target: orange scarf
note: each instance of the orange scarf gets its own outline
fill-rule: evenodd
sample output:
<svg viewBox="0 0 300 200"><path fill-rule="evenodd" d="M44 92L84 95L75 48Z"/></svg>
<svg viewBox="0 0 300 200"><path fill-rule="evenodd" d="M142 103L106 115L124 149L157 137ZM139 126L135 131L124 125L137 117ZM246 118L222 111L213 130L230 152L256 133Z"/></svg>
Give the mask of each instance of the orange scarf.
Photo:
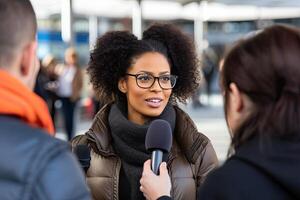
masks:
<svg viewBox="0 0 300 200"><path fill-rule="evenodd" d="M54 136L55 132L54 131L54 127L46 104L41 98L31 91L24 85L18 80L6 72L0 69L0 114L11 115L16 116L32 126L41 128L47 131L50 135Z"/></svg>

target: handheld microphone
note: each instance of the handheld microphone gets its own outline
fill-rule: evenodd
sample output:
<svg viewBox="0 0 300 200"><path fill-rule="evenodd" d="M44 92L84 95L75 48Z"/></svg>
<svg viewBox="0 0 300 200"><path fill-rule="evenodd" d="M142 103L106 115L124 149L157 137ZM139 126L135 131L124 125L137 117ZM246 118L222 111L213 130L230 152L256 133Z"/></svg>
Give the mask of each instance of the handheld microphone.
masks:
<svg viewBox="0 0 300 200"><path fill-rule="evenodd" d="M74 149L74 153L75 153L82 168L86 175L88 169L90 166L90 162L91 158L90 154L90 150L87 145L77 145Z"/></svg>
<svg viewBox="0 0 300 200"><path fill-rule="evenodd" d="M162 161L163 155L163 153L166 153L170 151L172 144L172 131L170 125L167 121L159 119L152 121L147 131L146 139L145 142L145 146L147 150L152 152L151 161L151 168L153 172L157 175L159 175L159 167Z"/></svg>

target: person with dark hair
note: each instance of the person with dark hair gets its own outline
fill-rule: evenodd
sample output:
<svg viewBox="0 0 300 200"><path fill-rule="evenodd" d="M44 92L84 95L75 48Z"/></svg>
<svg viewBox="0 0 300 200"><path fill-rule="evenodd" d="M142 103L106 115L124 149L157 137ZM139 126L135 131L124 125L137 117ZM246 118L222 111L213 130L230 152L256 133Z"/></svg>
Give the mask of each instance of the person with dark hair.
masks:
<svg viewBox="0 0 300 200"><path fill-rule="evenodd" d="M203 86L202 86L193 94L192 99L192 107L195 108L199 108L204 106L205 105L201 103L200 98L201 93L203 93L202 89L206 89L204 90L207 96L207 105L211 104L210 103L210 98L212 94L212 88L213 80L217 67L217 56L213 48L209 47L203 51L201 58L201 68L204 79Z"/></svg>
<svg viewBox="0 0 300 200"><path fill-rule="evenodd" d="M44 87L47 92L47 97L48 95L47 102L46 100L49 109L52 120L54 123L55 126L55 122L56 118L55 117L56 113L56 109L55 104L58 98L57 94L58 82L57 66L58 64L56 58L49 54L43 58L41 67L43 67L42 71L44 71L46 77L46 81Z"/></svg>
<svg viewBox="0 0 300 200"><path fill-rule="evenodd" d="M169 123L173 132L173 143L170 153L163 156L169 170L172 182L174 186L169 192L176 199L196 199L196 190L202 183L209 172L217 166L218 161L214 150L208 138L199 132L189 116L177 106L177 101L184 102L198 88L199 82L198 63L194 46L191 39L174 26L169 24L155 24L144 31L141 41L131 33L124 31L109 32L98 39L95 48L91 54L88 70L94 88L100 96L100 100L107 103L97 114L91 127L85 135L75 137L72 141L73 150L77 145L84 144L89 146L91 153L91 162L87 174L87 182L91 189L94 200L116 199L137 200L145 198L140 190L140 185L139 181L142 175L143 164L151 157L151 153L146 151L145 146L146 133L150 123L155 119L163 119Z"/></svg>
<svg viewBox="0 0 300 200"><path fill-rule="evenodd" d="M212 171L200 189L198 200L229 200L252 199L277 200L300 199L300 160L299 156L300 152L300 67L300 29L282 25L274 25L238 42L227 55L221 68L221 85L225 100L224 104L226 120L232 137L230 152L231 157L218 169ZM166 182L167 178L162 176L155 176L157 184L161 182ZM146 192L148 196L154 195L152 183ZM151 179L144 178L144 182L148 184ZM155 192L160 191L156 188Z"/></svg>
<svg viewBox="0 0 300 200"><path fill-rule="evenodd" d="M56 200L68 199L81 200L86 200L90 199L88 189L85 183L83 174L77 162L66 143L52 137L55 132L46 104L40 97L33 93L33 90L36 78L40 66L36 55L37 45L36 37L37 25L35 14L32 6L29 0L0 0L0 17L1 21L0 26L0 135L0 200L15 200L20 199L29 200L39 200L43 199Z"/></svg>
<svg viewBox="0 0 300 200"><path fill-rule="evenodd" d="M47 102L48 96L48 94L44 86L45 86L48 80L47 74L46 74L45 70L43 70L42 62L43 61L39 60L39 72L38 70L35 86L33 90L33 92L39 96L46 102Z"/></svg>
<svg viewBox="0 0 300 200"><path fill-rule="evenodd" d="M44 99L46 102L48 106L53 123L55 124L55 113L56 115L55 103L57 99L56 91L58 86L57 79L57 74L55 73L55 69L57 65L57 62L55 58L51 55L46 55L48 56L44 57L42 61L40 61L40 69L38 73L36 82L34 90L35 93Z"/></svg>

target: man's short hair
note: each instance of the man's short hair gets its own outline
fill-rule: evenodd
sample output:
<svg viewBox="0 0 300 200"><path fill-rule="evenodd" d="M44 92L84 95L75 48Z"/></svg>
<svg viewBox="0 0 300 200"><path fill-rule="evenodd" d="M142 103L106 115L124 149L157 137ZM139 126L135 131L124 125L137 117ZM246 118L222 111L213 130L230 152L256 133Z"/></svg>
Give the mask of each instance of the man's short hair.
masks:
<svg viewBox="0 0 300 200"><path fill-rule="evenodd" d="M35 13L31 4L29 0L0 0L0 67L4 67L10 65L13 60L16 53L19 49L23 47L23 45L30 42L35 40L37 29L37 25Z"/></svg>

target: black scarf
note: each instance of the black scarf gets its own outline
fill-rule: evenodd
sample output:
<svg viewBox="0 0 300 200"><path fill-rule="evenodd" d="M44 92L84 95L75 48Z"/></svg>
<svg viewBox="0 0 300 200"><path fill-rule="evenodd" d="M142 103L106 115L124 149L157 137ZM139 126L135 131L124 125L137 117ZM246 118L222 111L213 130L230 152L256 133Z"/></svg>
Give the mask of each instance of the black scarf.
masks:
<svg viewBox="0 0 300 200"><path fill-rule="evenodd" d="M113 141L113 146L117 154L121 159L122 166L124 170L125 175L130 184L131 192L131 200L138 200L145 199L142 193L139 189L140 184L139 181L142 175L143 165L146 160L151 158L151 154L145 149L145 139L148 127L152 120L157 119L163 119L169 122L171 126L173 132L175 125L176 118L176 114L174 109L172 105L167 105L161 115L155 118L151 119L144 125L139 125L132 122L128 120L126 112L122 112L115 103L111 108L109 115L109 123L111 130ZM168 155L164 155L165 160Z"/></svg>

